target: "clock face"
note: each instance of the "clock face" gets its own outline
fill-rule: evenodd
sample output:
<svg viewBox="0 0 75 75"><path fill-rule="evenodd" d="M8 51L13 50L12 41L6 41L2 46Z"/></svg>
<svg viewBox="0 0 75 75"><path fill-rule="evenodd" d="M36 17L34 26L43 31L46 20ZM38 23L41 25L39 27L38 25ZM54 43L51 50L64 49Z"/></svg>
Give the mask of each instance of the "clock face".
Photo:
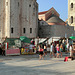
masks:
<svg viewBox="0 0 75 75"><path fill-rule="evenodd" d="M21 47L21 42L22 41L18 40L13 41L15 42L15 46L20 47Z"/></svg>

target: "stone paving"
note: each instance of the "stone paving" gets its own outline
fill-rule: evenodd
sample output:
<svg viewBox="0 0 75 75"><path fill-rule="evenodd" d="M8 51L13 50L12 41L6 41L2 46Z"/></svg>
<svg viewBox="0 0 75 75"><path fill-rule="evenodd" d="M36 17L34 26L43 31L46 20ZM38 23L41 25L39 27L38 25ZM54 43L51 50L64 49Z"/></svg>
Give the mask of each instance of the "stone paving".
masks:
<svg viewBox="0 0 75 75"><path fill-rule="evenodd" d="M75 75L75 60L73 61L64 62L63 59L64 61L64 57L62 58L49 58L49 53L47 57L44 57L44 60L38 60L38 56L40 55L36 54L38 55L28 55L14 56L0 56L0 75Z"/></svg>

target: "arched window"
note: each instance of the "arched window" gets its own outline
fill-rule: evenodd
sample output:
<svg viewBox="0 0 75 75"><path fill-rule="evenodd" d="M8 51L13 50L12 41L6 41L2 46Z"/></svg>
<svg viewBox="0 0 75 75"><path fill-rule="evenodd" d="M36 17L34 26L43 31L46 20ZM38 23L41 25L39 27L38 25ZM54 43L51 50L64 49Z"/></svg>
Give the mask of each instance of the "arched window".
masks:
<svg viewBox="0 0 75 75"><path fill-rule="evenodd" d="M73 8L73 3L71 3L71 8Z"/></svg>
<svg viewBox="0 0 75 75"><path fill-rule="evenodd" d="M71 23L73 23L73 16L71 16Z"/></svg>

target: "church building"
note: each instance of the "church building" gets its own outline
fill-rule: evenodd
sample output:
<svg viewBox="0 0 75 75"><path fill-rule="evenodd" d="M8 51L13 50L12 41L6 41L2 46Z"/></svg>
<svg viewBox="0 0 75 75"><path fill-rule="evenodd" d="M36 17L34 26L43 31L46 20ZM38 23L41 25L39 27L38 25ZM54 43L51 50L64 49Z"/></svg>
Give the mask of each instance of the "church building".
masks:
<svg viewBox="0 0 75 75"><path fill-rule="evenodd" d="M39 37L44 38L50 37L48 38L55 37L69 37L73 35L74 33L74 27L72 26L67 25L66 22L63 21L60 17L59 13L52 7L52 8L47 11L40 12L38 13L39 21Z"/></svg>

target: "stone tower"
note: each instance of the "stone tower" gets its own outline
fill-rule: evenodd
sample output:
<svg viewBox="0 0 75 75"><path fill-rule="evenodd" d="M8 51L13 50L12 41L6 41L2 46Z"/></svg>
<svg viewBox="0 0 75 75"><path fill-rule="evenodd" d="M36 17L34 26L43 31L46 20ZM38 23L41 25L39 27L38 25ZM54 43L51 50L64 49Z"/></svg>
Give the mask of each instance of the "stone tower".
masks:
<svg viewBox="0 0 75 75"><path fill-rule="evenodd" d="M75 0L68 0L68 23L70 26L74 26L74 31L75 29Z"/></svg>
<svg viewBox="0 0 75 75"><path fill-rule="evenodd" d="M0 38L4 39L5 37L12 38L19 38L21 36L25 36L29 38L37 37L38 27L38 2L37 4L36 0L0 0Z"/></svg>

